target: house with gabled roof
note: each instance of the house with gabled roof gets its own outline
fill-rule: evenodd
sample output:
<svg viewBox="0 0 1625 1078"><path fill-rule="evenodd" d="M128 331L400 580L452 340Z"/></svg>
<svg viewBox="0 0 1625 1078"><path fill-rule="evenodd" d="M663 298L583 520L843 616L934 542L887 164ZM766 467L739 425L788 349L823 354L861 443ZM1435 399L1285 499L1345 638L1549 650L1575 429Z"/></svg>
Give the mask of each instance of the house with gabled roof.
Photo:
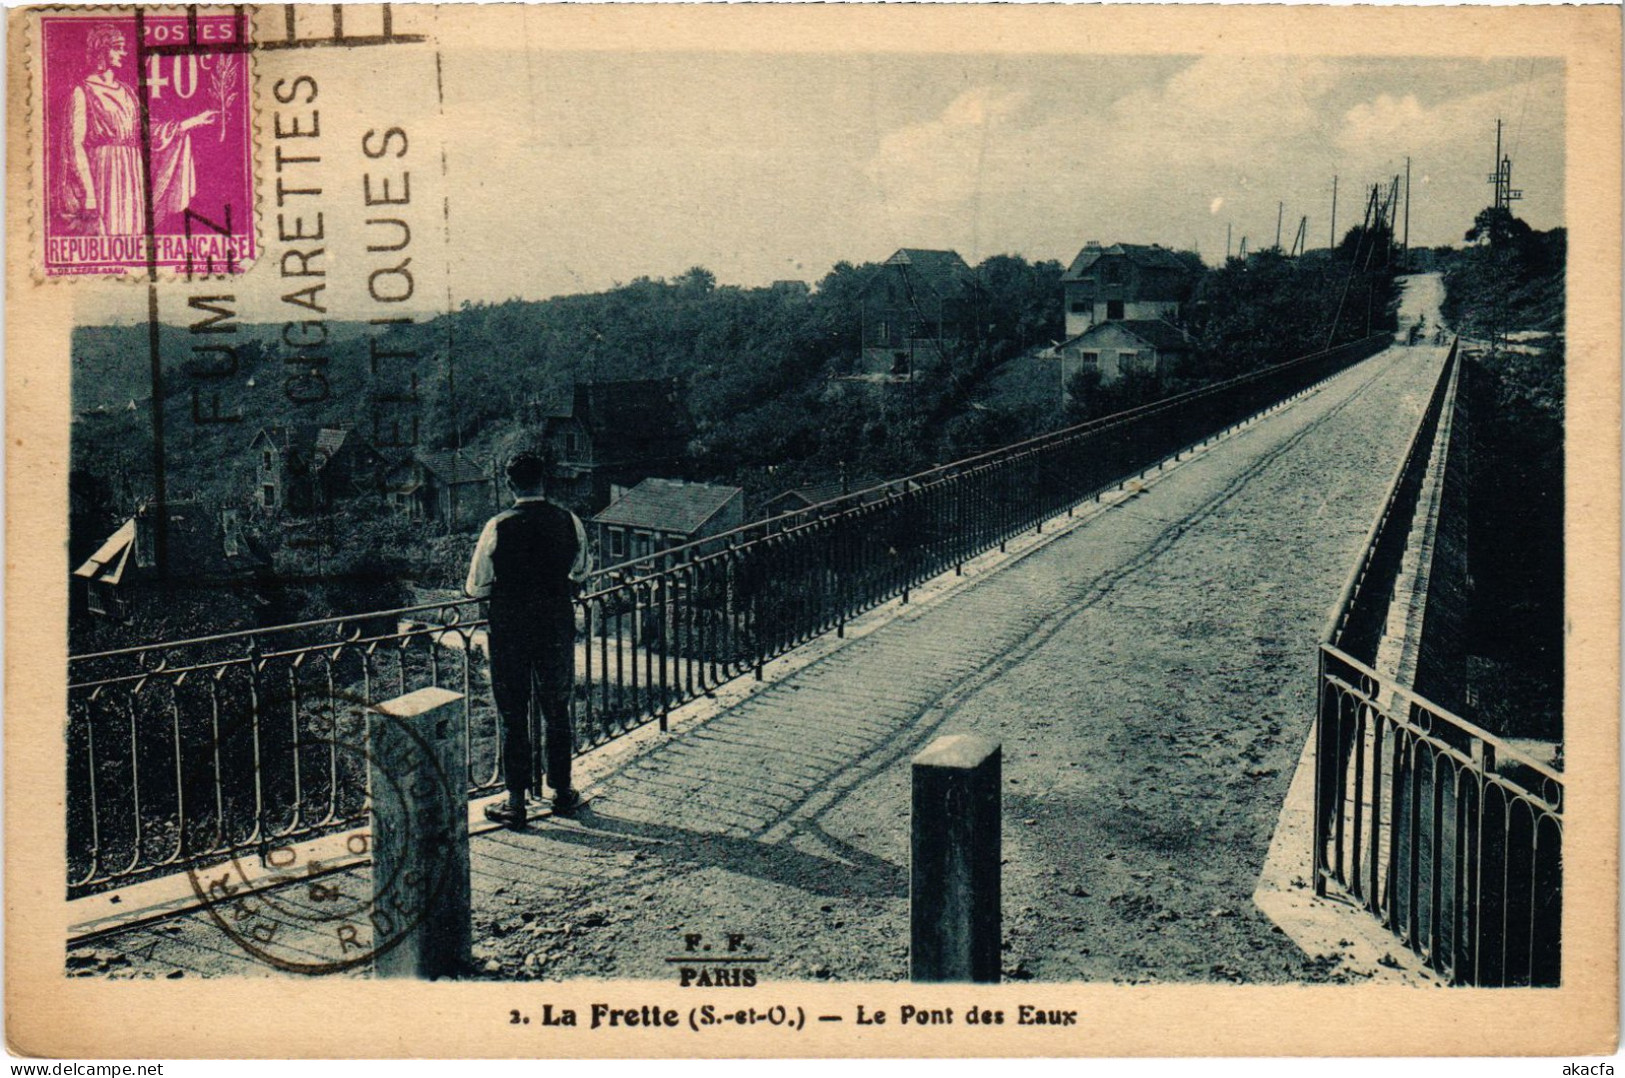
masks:
<svg viewBox="0 0 1625 1078"><path fill-rule="evenodd" d="M736 528L744 523L744 494L739 487L649 477L623 493L592 519L589 524L601 565L610 565L689 543Z"/></svg>
<svg viewBox="0 0 1625 1078"><path fill-rule="evenodd" d="M850 494L852 488L849 482L837 480L832 482L811 485L785 490L761 505L760 516L765 519L803 510L815 506L827 504Z"/></svg>
<svg viewBox="0 0 1625 1078"><path fill-rule="evenodd" d="M497 507L498 489L493 468L460 451L444 450L417 450L390 473L387 497L399 512L413 519L442 522L455 531L482 523Z"/></svg>
<svg viewBox="0 0 1625 1078"><path fill-rule="evenodd" d="M287 511L296 514L317 512L364 493L380 491L389 466L385 458L350 428L336 425L300 424L260 428L249 445L255 468L254 500L262 509Z"/></svg>
<svg viewBox="0 0 1625 1078"><path fill-rule="evenodd" d="M1150 373L1162 381L1174 372L1180 362L1194 351L1194 340L1181 329L1162 319L1127 319L1101 322L1062 343L1056 350L1063 364L1063 379L1069 379L1080 370L1091 369L1100 371L1102 385L1110 385L1131 372Z"/></svg>
<svg viewBox="0 0 1625 1078"><path fill-rule="evenodd" d="M1097 241L1089 241L1074 259L1062 276L1066 336L1073 337L1104 321L1178 319L1181 303L1188 299L1195 277L1193 268L1168 249L1161 246L1117 243L1104 247Z"/></svg>
<svg viewBox="0 0 1625 1078"><path fill-rule="evenodd" d="M836 481L790 489L771 498L762 506L759 515L764 520L817 507L841 509L859 505L866 505L914 488L918 485L908 480L881 482L871 480L860 482Z"/></svg>
<svg viewBox="0 0 1625 1078"><path fill-rule="evenodd" d="M646 477L679 477L694 427L675 378L575 383L569 409L555 409L541 418L542 434L556 459L548 495L584 516L604 508L611 499L612 486L629 486Z"/></svg>
<svg viewBox="0 0 1625 1078"><path fill-rule="evenodd" d="M889 257L864 291L862 310L862 373L886 375L905 381L915 370L943 364L948 351L975 334L981 294L974 272L956 251L902 248Z"/></svg>

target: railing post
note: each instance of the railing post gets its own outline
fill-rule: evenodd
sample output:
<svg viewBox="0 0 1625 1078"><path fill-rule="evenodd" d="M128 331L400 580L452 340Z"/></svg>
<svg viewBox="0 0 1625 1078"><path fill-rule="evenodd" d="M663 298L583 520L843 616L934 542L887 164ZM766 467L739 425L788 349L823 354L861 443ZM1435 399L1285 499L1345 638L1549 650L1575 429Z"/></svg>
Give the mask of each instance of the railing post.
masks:
<svg viewBox="0 0 1625 1078"><path fill-rule="evenodd" d="M1327 697L1326 654L1323 649L1317 653L1316 715L1312 731L1315 747L1313 778L1314 814L1312 828L1313 845L1311 862L1313 894L1317 897L1325 897L1328 892L1327 882L1326 843L1332 806L1327 803L1331 796L1333 767L1330 740L1327 734Z"/></svg>
<svg viewBox="0 0 1625 1078"><path fill-rule="evenodd" d="M462 694L430 686L374 706L367 715L368 757L371 786L373 920L376 976L428 979L461 975L469 969L471 948L471 903L466 791L463 771L467 736L458 714Z"/></svg>
<svg viewBox="0 0 1625 1078"><path fill-rule="evenodd" d="M997 982L1000 977L1001 929L1000 889L1001 837L1001 745L963 734L940 737L914 758L912 766L911 907L910 979L923 982Z"/></svg>

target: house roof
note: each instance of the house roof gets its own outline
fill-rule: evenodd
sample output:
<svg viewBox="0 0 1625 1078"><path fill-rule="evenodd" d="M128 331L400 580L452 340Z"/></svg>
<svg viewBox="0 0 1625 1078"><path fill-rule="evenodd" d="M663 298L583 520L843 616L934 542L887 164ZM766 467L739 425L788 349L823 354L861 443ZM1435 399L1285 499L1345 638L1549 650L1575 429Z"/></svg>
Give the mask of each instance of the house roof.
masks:
<svg viewBox="0 0 1625 1078"><path fill-rule="evenodd" d="M136 520L132 518L124 522L81 566L74 570L74 575L82 578L100 580L115 584L120 582L136 540Z"/></svg>
<svg viewBox="0 0 1625 1078"><path fill-rule="evenodd" d="M1146 268L1174 270L1185 274L1189 273L1188 267L1169 250L1158 245L1146 245L1118 243L1105 247L1094 244L1086 245L1078 254L1062 277L1062 281L1077 280L1104 256L1122 256L1132 263Z"/></svg>
<svg viewBox="0 0 1625 1078"><path fill-rule="evenodd" d="M861 502L866 504L908 489L911 484L901 481L895 481L879 484L872 480L843 482L838 481L795 488L782 492L767 502L764 508L771 510L771 516L825 503L850 495L863 495Z"/></svg>
<svg viewBox="0 0 1625 1078"><path fill-rule="evenodd" d="M733 500L742 496L742 490L738 487L653 478L642 481L592 518L594 523L645 529L688 535L694 534Z"/></svg>
<svg viewBox="0 0 1625 1078"><path fill-rule="evenodd" d="M458 451L420 451L415 455L418 462L440 482L449 486L490 480L492 476L489 469Z"/></svg>
<svg viewBox="0 0 1625 1078"><path fill-rule="evenodd" d="M258 444L262 437L277 449L304 459L312 459L318 470L336 456L346 443L355 444L351 437L352 432L348 428L311 424L263 427L250 445Z"/></svg>
<svg viewBox="0 0 1625 1078"><path fill-rule="evenodd" d="M958 292L973 280L972 270L956 251L902 248L886 260L884 265L906 267L906 272L916 281L921 282L941 297Z"/></svg>
<svg viewBox="0 0 1625 1078"><path fill-rule="evenodd" d="M836 499L851 491L851 485L836 481L828 483L811 485L784 491L772 498L766 505L771 507L798 501L803 507L821 504Z"/></svg>
<svg viewBox="0 0 1625 1078"><path fill-rule="evenodd" d="M314 441L316 449L325 451L329 457L340 449L348 436L348 431L337 428L322 428L316 432Z"/></svg>
<svg viewBox="0 0 1625 1078"><path fill-rule="evenodd" d="M1190 350L1194 347L1194 341L1184 331L1162 319L1145 320L1120 320L1101 322L1065 342L1061 347L1084 342L1093 335L1098 335L1111 327L1117 327L1144 342L1159 352Z"/></svg>

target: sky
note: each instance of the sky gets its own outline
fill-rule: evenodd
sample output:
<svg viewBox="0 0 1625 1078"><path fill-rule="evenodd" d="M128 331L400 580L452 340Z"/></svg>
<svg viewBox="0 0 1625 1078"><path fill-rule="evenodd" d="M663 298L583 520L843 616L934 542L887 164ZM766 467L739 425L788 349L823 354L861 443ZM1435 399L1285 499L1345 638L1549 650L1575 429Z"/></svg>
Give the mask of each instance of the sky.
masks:
<svg viewBox="0 0 1625 1078"><path fill-rule="evenodd" d="M1412 160L1410 234L1413 245L1459 244L1477 211L1489 202L1497 116L1523 197L1515 212L1540 230L1564 224L1564 75L1561 60L927 53L569 51L531 39L537 20L512 16L476 46L451 43L442 54L444 98L437 96L432 54L382 69L376 56L330 57L316 105L261 103L261 127L321 107L323 141L298 147L323 156L331 318L371 317L364 287L376 263L366 246L385 238L356 194L360 170L412 169L416 296L390 313L432 314L463 303L600 291L639 277L673 277L702 265L722 283L757 287L785 278L817 283L838 261L882 261L900 247L953 248L972 264L998 253L1068 262L1088 240L1197 249L1212 264L1245 236L1252 250L1274 243L1279 205L1287 246L1305 215L1310 247L1330 241L1333 176L1338 177L1337 231L1359 223L1371 183L1385 184ZM240 318L275 322L303 316L282 302L272 215L260 222L267 253L239 287ZM142 289L110 288L84 292L81 322L138 321L146 317ZM391 123L411 129L411 157L374 161L354 152L363 131ZM444 258L427 247L446 196Z"/></svg>
<svg viewBox="0 0 1625 1078"><path fill-rule="evenodd" d="M473 167L482 196L453 209L453 247L503 250L503 272L485 274L486 299L599 290L638 276L673 276L701 264L725 283L760 285L785 277L816 281L838 260L882 260L901 246L957 249L971 264L996 253L1069 260L1088 239L1198 248L1210 262L1223 257L1227 225L1253 248L1274 243L1278 204L1284 202L1286 245L1304 214L1312 247L1329 241L1333 175L1339 177L1338 231L1359 222L1369 185L1402 173L1412 157L1410 236L1413 245L1459 243L1475 212L1490 201L1496 117L1504 118L1522 218L1541 229L1563 224L1563 74L1560 61L1169 57L537 53L518 51L447 57L447 109L510 116L509 137L462 148L450 135L450 178Z"/></svg>

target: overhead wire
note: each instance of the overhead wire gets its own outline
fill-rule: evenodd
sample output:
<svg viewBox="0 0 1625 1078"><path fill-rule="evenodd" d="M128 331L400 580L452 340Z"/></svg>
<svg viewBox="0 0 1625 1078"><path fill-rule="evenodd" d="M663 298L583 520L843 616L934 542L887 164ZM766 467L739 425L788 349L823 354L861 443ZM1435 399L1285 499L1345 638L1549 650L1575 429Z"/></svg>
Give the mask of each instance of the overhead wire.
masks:
<svg viewBox="0 0 1625 1078"><path fill-rule="evenodd" d="M1517 124L1514 129L1512 146L1509 156L1515 159L1517 155L1533 85L1535 58L1529 58L1529 70L1526 80L1525 94Z"/></svg>

